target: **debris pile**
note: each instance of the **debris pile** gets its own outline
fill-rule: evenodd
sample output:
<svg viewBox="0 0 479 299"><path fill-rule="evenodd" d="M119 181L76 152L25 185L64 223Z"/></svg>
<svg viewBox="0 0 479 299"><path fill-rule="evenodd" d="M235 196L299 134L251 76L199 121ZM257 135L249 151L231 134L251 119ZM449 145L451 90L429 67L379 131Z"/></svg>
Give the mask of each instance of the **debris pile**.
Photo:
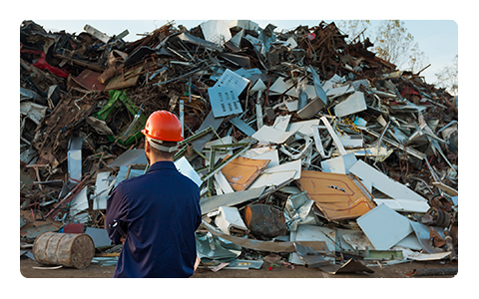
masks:
<svg viewBox="0 0 479 299"><path fill-rule="evenodd" d="M104 228L107 194L122 180L143 174L148 168L144 154L142 129L149 114L162 108L177 114L183 125L185 138L175 158L177 168L197 183L201 191L201 207L204 221L197 233L197 249L203 267L218 270L222 268L261 268L264 264L271 269L303 265L334 273L345 271L372 271L365 263L380 260L388 264L408 260L457 259L458 117L457 100L444 90L429 84L418 74L399 70L367 49L374 45L368 40L349 43L334 23L319 22L315 27L300 26L288 32L276 32L273 23L263 28L251 21L214 21L205 22L190 30L170 22L135 42L124 42L128 29L111 37L88 25L79 35L63 32L50 33L32 21L23 22L20 29L21 47L20 127L21 177L21 241L31 243L41 232L62 230L75 224L90 228Z"/></svg>

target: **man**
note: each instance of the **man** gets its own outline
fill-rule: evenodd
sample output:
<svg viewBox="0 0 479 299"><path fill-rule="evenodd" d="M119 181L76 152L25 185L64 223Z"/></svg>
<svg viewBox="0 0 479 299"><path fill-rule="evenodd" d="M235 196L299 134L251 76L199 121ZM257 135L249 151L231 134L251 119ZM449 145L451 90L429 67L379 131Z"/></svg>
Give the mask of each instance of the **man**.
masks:
<svg viewBox="0 0 479 299"><path fill-rule="evenodd" d="M145 154L150 167L146 174L122 181L113 191L107 202L106 219L106 224L109 236L115 244L124 243L113 277L189 277L193 274L196 257L196 248L195 231L201 222L201 211L199 205L199 190L197 185L190 179L178 172L173 162L174 155L178 148L177 143L183 140L181 123L175 115L166 111L157 111L150 115L142 132L145 136ZM120 228L115 227L115 221L117 221ZM126 236L120 235L123 230Z"/></svg>

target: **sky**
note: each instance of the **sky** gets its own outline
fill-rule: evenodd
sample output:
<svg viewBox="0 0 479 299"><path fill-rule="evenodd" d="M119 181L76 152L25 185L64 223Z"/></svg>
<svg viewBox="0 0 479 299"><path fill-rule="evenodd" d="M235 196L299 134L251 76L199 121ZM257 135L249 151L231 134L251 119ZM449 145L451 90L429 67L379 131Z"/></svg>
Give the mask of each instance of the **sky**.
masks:
<svg viewBox="0 0 479 299"><path fill-rule="evenodd" d="M454 58L458 53L458 27L456 22L452 20L405 20L405 26L408 32L414 36L414 40L418 43L419 49L425 53L429 67L420 74L425 77L427 82L432 84L436 82L436 78L435 74L451 63ZM143 37L137 34L142 34L151 32L170 21L174 21L176 26L182 25L189 29L195 27L208 20L193 20L181 19L177 20L167 19L163 20L155 19L147 20L143 19L135 20L60 20L34 19L33 21L42 26L48 31L54 32L64 30L68 33L81 33L87 24L110 36L116 35L127 29L131 33L123 39L129 43ZM306 25L310 27L316 26L322 21L329 23L335 20L324 20L320 19L310 20L301 19L295 20L275 19L264 20L266 19L249 19L264 28L270 23L277 26L276 31L293 29L300 25ZM372 26L375 26L380 21L372 21Z"/></svg>

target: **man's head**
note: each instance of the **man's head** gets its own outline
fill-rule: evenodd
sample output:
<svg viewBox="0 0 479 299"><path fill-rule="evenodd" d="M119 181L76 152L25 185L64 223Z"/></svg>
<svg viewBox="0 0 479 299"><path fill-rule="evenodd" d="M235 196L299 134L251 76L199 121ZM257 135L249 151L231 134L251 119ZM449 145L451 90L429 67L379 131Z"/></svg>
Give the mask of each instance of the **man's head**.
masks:
<svg viewBox="0 0 479 299"><path fill-rule="evenodd" d="M174 142L163 142L160 144L153 139L145 138L145 154L147 158L149 164L151 165L155 162L160 161L174 161L174 156L177 151L178 147L178 143ZM173 151L159 150L158 146L164 147L172 150Z"/></svg>
<svg viewBox="0 0 479 299"><path fill-rule="evenodd" d="M151 114L148 119L142 132L145 136L145 154L150 165L151 165L158 161L173 161L174 155L178 149L178 142L183 140L181 123L175 115L167 111L160 110Z"/></svg>

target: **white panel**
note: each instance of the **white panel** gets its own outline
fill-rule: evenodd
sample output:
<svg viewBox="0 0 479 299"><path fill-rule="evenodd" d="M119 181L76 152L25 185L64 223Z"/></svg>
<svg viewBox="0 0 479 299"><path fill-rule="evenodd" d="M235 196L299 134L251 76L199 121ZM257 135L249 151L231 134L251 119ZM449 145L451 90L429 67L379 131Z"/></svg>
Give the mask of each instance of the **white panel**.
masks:
<svg viewBox="0 0 479 299"><path fill-rule="evenodd" d="M409 220L405 217L394 211L384 204L380 205L357 219L358 224L377 250L388 250L393 246L410 234L413 230L409 223Z"/></svg>
<svg viewBox="0 0 479 299"><path fill-rule="evenodd" d="M354 166L350 168L350 172L362 179L372 182L372 186L383 193L395 199L405 199L414 200L425 201L425 199L407 187L395 181L377 170L360 159Z"/></svg>
<svg viewBox="0 0 479 299"><path fill-rule="evenodd" d="M252 189L267 186L277 186L291 179L298 180L301 176L301 160L298 160L290 162L284 163L278 166L267 169L263 171L263 172L248 189Z"/></svg>

